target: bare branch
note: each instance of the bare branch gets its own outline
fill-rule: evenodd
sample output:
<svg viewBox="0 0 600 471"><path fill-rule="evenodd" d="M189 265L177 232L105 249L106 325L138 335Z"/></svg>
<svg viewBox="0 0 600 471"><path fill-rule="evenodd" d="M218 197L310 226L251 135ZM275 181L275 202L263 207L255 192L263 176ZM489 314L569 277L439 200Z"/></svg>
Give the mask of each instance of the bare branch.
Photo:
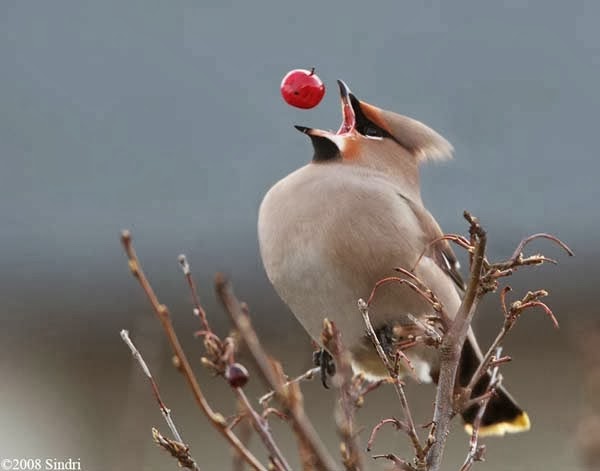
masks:
<svg viewBox="0 0 600 471"><path fill-rule="evenodd" d="M238 428L237 433L241 442L246 446L248 446L252 438L253 429L251 424L246 420L242 420L246 418L246 417L243 411L243 405L238 402L238 408L241 412L236 417L237 420L235 424L230 424L230 428L233 429L237 424ZM232 460L232 471L245 471L246 468L245 463L238 453L233 453Z"/></svg>
<svg viewBox="0 0 600 471"><path fill-rule="evenodd" d="M320 373L320 367L315 367L308 370L302 374L293 379L286 382L283 386L288 386L292 383L297 383L305 381L311 380ZM259 402L262 406L266 404L274 397L275 393L274 391L270 391L270 392L264 395L259 398Z"/></svg>
<svg viewBox="0 0 600 471"><path fill-rule="evenodd" d="M440 368L433 420L435 426L434 443L430 448L427 458L427 462L430 471L439 471L446 441L448 427L451 419L454 415L454 396L457 373L460 356L477 304L480 295L479 288L485 253L487 237L478 220L465 211L464 215L470 225L470 231L471 240L474 246L471 261L471 272L465 295L456 315L440 346Z"/></svg>
<svg viewBox="0 0 600 471"><path fill-rule="evenodd" d="M180 255L178 259L191 293L194 306L194 314L200 318L205 334L204 345L212 359L210 367L226 379L238 398L238 403L243 407L245 416L249 418L251 423L268 451L272 465L276 470L285 471L292 471L290 466L275 442L270 430L268 423L252 406L242 389L249 379L247 370L243 365L233 362L235 347L234 340L229 336L222 341L213 332L208 322L206 313L200 302L195 283L193 279L190 266L185 255Z"/></svg>
<svg viewBox="0 0 600 471"><path fill-rule="evenodd" d="M214 412L205 397L179 341L172 324L169 312L166 306L160 303L152 287L146 277L134 249L129 231L123 231L121 235L121 241L127 256L130 270L139 283L150 302L164 330L176 358L179 369L183 374L192 392L197 403L210 422L245 460L253 468L260 471L268 471L228 427L224 418L221 414Z"/></svg>
<svg viewBox="0 0 600 471"><path fill-rule="evenodd" d="M408 432L408 425L404 422L400 421L399 419L393 418L386 418L388 419L383 419L373 427L369 439L367 443L367 451L371 451L377 434L382 427L387 424L392 424L397 430L401 430L407 432Z"/></svg>
<svg viewBox="0 0 600 471"><path fill-rule="evenodd" d="M547 239L555 243L561 247L569 256L574 256L574 252L562 241L558 238L550 234L544 233L538 233L529 236L522 240L517 247L512 255L511 260L517 260L521 255L526 245L532 241L536 239L543 238Z"/></svg>
<svg viewBox="0 0 600 471"><path fill-rule="evenodd" d="M374 345L378 354L389 373L396 392L399 398L403 412L404 418L408 426L407 433L410 439L416 454L417 460L421 460L424 458L423 451L414 423L407 400L403 385L399 378L398 373L394 366L389 359L380 342L374 330L369 316L368 305L361 299L358 300L358 306L363 318L366 328L367 334Z"/></svg>
<svg viewBox="0 0 600 471"><path fill-rule="evenodd" d="M185 468L198 471L199 469L189 453L189 448L184 444L178 441L172 440L161 435L156 428L152 428L152 435L155 442L165 450L170 453L173 457L177 459L179 465L183 468Z"/></svg>
<svg viewBox="0 0 600 471"><path fill-rule="evenodd" d="M404 274L411 279L391 276L377 281L366 302L367 308L371 305L379 288L386 284L393 283L404 284L413 290L432 306L433 310L441 314L443 319L449 319L442 305L437 299L431 290L424 286L422 282L414 275L408 271L402 268L395 268L395 270Z"/></svg>
<svg viewBox="0 0 600 471"><path fill-rule="evenodd" d="M510 276L517 268L557 262L540 254L524 256L523 251L528 244L539 238L551 240L572 256L572 250L556 237L543 232L522 239L510 259L490 264L485 255L487 236L477 219L465 211L464 216L469 224L469 238L453 234L441 236L426 245L415 266L434 244L453 242L468 251L470 263L469 279L462 303L452 320L433 291L410 270L395 268L402 275L383 278L375 284L366 302L360 299L358 303L368 335L390 378L371 383L362 375L352 375L350 354L342 345L341 334L331 322L325 321L321 342L334 358L338 370L332 381L340 395L335 415L340 436L343 465L347 471L361 471L363 466L354 413L363 404L365 395L385 382L393 384L403 412L403 419L389 418L382 420L373 427L366 447L369 452L381 428L388 424L407 434L415 451L414 460L406 461L395 454L374 455L374 459L386 458L398 471L440 471L451 419L466 407L479 406L474 420L469 450L461 471L470 471L475 461L483 460L485 446L479 444L479 432L486 408L501 380L498 371L500 365L511 360L509 356L500 356L500 346L523 312L540 307L557 328L558 323L551 309L540 299L548 294L543 290L534 291L511 303L507 303L506 296L510 288L506 286L500 293L505 322L466 387L461 387L457 372L463 346L479 301L482 296L497 289L502 278ZM269 471L292 471L274 440L267 419L270 414L289 422L298 441L302 470L329 471L340 468L331 456L305 413L299 383L313 378L321 369L313 368L291 380L284 374L280 364L265 352L251 324L247 306L236 298L228 282L218 274L216 281L217 294L237 329L223 340L212 331L198 294L188 261L182 254L179 261L191 293L194 314L200 318L201 330L194 335L202 338L207 353L200 361L216 374L224 377L237 397L242 411L230 421L212 409L205 398L174 331L168 309L160 303L142 270L132 245L130 233L124 230L121 238L132 271L149 300L164 330L173 351L175 364L185 378L198 404L211 423L231 445L237 455L234 465L241 470L247 462L254 470L267 471L245 445L252 425L269 453ZM424 345L438 348L440 365L433 420L428 424L429 434L424 444L419 437L400 376L401 369L415 374L411 361L403 350ZM430 315L423 317L408 315L414 326L393 326L394 351L385 351L370 320L369 311L379 288L389 283L404 284L430 306ZM154 441L178 459L181 466L194 470L198 468L178 433L146 365L124 330L121 335L151 383L156 399L175 439L170 440L153 429ZM261 378L272 391L261 397L262 413L257 412L242 389L249 378L247 370L234 359L240 342L244 342L257 366ZM472 398L475 387L487 373L492 378L484 394ZM232 430L242 421L246 426L246 438L242 441ZM273 397L279 402L278 408L268 406Z"/></svg>
<svg viewBox="0 0 600 471"><path fill-rule="evenodd" d="M174 422L172 419L170 409L166 406L161 397L158 386L142 356L130 338L127 330L123 329L120 333L121 337L130 350L133 356L150 382L154 396L157 401L162 414L172 434L176 441L183 445L186 450L186 454L181 454L181 459L178 458L180 465L196 471L200 471L195 461L191 456L189 452L189 447L186 446L178 431Z"/></svg>
<svg viewBox="0 0 600 471"><path fill-rule="evenodd" d="M260 415L255 410L250 403L241 386L233 389L249 417L253 425L255 430L263 442L269 453L273 464L276 470L291 471L291 467L290 466L275 442L272 435L267 421Z"/></svg>
<svg viewBox="0 0 600 471"><path fill-rule="evenodd" d="M485 396L482 400L479 408L474 420L468 455L460 471L468 471L472 468L474 461L483 461L483 455L486 447L478 445L479 433L483 417L487 408L488 403L501 383L501 378L498 374L499 370L499 366L493 368L488 387ZM500 358L502 347L497 347L494 354L496 358Z"/></svg>
<svg viewBox="0 0 600 471"><path fill-rule="evenodd" d="M264 350L250 322L249 318L243 311L240 303L234 294L228 281L221 275L217 275L215 283L218 296L246 344L255 362L262 377L269 387L275 391L275 396L284 408L287 416L289 415L292 426L299 439L314 460L315 469L328 471L339 467L327 451L301 406L299 389L293 388L294 383L286 387L281 374L273 367L273 363Z"/></svg>
<svg viewBox="0 0 600 471"><path fill-rule="evenodd" d="M334 383L337 387L339 398L335 413L335 417L339 435L342 439L341 447L342 460L347 471L359 471L363 468L362 455L355 428L354 417L357 400L360 394L358 383L353 381L353 375L349 350L344 348L342 341L341 334L333 322L325 319L321 339L323 345L332 356L336 365L336 374L334 378Z"/></svg>
<svg viewBox="0 0 600 471"><path fill-rule="evenodd" d="M417 471L414 467L406 461L392 453L389 454L375 455L371 457L376 460L379 459L385 459L390 461L395 464L394 469L400 471Z"/></svg>
<svg viewBox="0 0 600 471"><path fill-rule="evenodd" d="M418 258L412 269L414 271L430 248L437 243L446 240L453 242L468 251L472 251L472 247L468 239L460 235L454 234L444 234L428 243Z"/></svg>
<svg viewBox="0 0 600 471"><path fill-rule="evenodd" d="M196 286L191 273L191 269L186 257L183 253L178 257L178 261L181 267L189 287L194 307L193 313L200 318L204 331L211 332L211 329L208 322L206 313L200 302L199 297Z"/></svg>
<svg viewBox="0 0 600 471"><path fill-rule="evenodd" d="M429 324L409 313L408 313L407 317L415 324L421 328L426 337L428 337L435 346L439 346L442 342L443 338L441 334L437 331Z"/></svg>

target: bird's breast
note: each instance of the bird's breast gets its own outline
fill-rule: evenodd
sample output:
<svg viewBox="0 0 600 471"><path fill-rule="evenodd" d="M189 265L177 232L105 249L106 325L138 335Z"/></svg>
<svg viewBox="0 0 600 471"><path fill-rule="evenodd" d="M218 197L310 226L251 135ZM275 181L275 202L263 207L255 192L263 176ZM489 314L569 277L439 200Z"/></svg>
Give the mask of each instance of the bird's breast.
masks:
<svg viewBox="0 0 600 471"><path fill-rule="evenodd" d="M367 298L377 280L394 274L395 266L410 267L424 246L423 240L413 228L418 226L413 213L392 187L384 184L366 184L363 175L341 175L334 172L314 172L312 168L305 167L287 177L272 188L264 199L259 212L259 239L262 259L269 278L278 293L313 339L319 340L323 319L327 317L335 322L341 330L345 343L350 346L360 344L364 336L364 326L356 304L359 298ZM373 307L372 320L379 324L405 317L407 312L423 310L422 302L401 286L383 288Z"/></svg>

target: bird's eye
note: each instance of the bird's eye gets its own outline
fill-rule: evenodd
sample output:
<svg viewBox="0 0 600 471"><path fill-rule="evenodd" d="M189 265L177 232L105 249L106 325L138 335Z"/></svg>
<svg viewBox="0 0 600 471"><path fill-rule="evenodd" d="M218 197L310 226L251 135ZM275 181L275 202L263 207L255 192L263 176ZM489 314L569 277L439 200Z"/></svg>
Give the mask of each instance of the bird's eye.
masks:
<svg viewBox="0 0 600 471"><path fill-rule="evenodd" d="M383 131L379 128L371 126L367 126L364 130L364 135L368 137L370 137L383 138L384 136Z"/></svg>

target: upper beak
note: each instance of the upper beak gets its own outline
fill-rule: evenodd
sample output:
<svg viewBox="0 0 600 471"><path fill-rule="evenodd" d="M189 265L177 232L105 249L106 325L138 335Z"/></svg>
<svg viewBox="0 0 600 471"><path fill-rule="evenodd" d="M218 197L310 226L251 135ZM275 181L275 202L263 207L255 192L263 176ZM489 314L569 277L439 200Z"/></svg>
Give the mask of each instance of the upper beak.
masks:
<svg viewBox="0 0 600 471"><path fill-rule="evenodd" d="M300 131L310 136L319 136L331 138L333 136L351 133L355 130L356 122L355 113L351 101L351 92L349 88L341 79L337 81L339 87L342 112L342 122L336 134L329 131L305 127L296 125L295 128Z"/></svg>

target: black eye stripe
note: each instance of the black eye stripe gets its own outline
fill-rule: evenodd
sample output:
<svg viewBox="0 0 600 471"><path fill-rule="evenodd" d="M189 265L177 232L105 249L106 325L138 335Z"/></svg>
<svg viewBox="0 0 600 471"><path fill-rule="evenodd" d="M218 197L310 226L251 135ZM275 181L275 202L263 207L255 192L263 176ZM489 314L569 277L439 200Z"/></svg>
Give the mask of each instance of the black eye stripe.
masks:
<svg viewBox="0 0 600 471"><path fill-rule="evenodd" d="M355 113L356 126L356 130L361 134L365 136L373 137L388 138L393 138L388 132L377 125L367 118L364 114L360 106L360 102L351 94L351 99L352 107Z"/></svg>
<svg viewBox="0 0 600 471"><path fill-rule="evenodd" d="M384 133L383 130L377 127L369 125L368 125L364 128L364 132L360 132L366 136L371 137L384 137Z"/></svg>
<svg viewBox="0 0 600 471"><path fill-rule="evenodd" d="M365 118L365 121L357 119L356 124L356 130L361 134L370 137L389 138L393 137L386 131L372 122Z"/></svg>
<svg viewBox="0 0 600 471"><path fill-rule="evenodd" d="M318 162L323 162L337 159L341 158L339 149L336 144L327 138L326 137L310 135L314 150L313 161Z"/></svg>

